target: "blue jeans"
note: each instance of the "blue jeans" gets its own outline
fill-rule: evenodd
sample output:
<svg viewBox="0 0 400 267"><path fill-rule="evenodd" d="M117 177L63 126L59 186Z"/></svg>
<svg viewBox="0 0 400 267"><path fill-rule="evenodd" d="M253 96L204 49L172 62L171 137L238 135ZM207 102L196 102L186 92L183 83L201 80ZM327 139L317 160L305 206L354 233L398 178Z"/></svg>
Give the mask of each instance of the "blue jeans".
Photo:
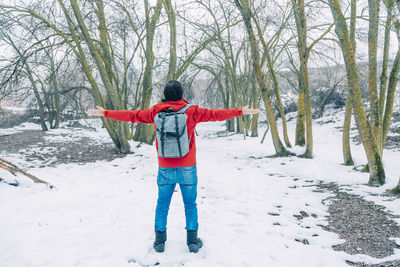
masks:
<svg viewBox="0 0 400 267"><path fill-rule="evenodd" d="M196 200L197 196L197 169L195 165L189 167L169 168L159 167L157 180L158 188L158 197L155 218L155 231L165 231L166 229L168 212L171 200L176 184L178 183L180 187L185 208L186 224L186 230L198 230L198 217Z"/></svg>

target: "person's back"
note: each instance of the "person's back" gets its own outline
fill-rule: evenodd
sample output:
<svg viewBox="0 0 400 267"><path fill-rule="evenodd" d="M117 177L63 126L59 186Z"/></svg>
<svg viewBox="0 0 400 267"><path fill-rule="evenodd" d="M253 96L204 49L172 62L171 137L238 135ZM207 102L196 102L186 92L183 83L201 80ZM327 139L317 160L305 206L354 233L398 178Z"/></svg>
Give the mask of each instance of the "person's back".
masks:
<svg viewBox="0 0 400 267"><path fill-rule="evenodd" d="M192 105L183 112L187 115L186 122L186 127L189 144L189 151L184 157L163 157L158 153L158 159L159 167L157 179L158 189L158 196L155 219L155 231L156 237L153 246L157 252L163 252L166 240L166 233L167 217L170 203L176 184L180 185L182 195L185 207L187 238L187 243L190 252L197 252L202 246L202 240L197 237L198 226L197 203L196 205L197 191L196 143L195 140L195 128L198 122L221 121L246 114L255 114L260 111L257 109L247 109L249 107L229 109L221 109L217 110L201 108L196 105ZM176 111L183 109L189 103L183 99L183 90L181 84L177 81L169 81L164 90L165 100L161 103L156 104L152 108L144 110L127 111L105 110L99 107L97 110L88 110L89 115L102 115L106 118L135 123L153 123L156 116L161 112L168 112L169 109ZM156 138L156 148L159 152L160 144Z"/></svg>

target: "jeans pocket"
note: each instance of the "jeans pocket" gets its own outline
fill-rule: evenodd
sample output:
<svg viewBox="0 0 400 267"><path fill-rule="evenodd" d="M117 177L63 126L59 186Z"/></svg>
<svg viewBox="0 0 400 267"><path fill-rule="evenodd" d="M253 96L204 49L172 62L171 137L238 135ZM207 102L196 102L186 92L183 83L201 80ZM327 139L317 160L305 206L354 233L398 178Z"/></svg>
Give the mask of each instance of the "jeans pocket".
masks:
<svg viewBox="0 0 400 267"><path fill-rule="evenodd" d="M187 185L193 185L197 184L197 169L195 164L194 166L188 167L182 167L181 169L182 173L182 177L181 181L179 181L180 184Z"/></svg>
<svg viewBox="0 0 400 267"><path fill-rule="evenodd" d="M162 185L168 184L171 170L172 169L168 168L159 167L157 179L157 184Z"/></svg>

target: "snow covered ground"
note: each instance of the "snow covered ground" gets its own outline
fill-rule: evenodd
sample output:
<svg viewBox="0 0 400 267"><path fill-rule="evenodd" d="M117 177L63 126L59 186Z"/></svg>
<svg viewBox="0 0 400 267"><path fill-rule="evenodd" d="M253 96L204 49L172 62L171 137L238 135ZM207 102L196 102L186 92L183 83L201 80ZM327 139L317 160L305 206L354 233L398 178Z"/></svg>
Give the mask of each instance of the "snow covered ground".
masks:
<svg viewBox="0 0 400 267"><path fill-rule="evenodd" d="M319 181L332 182L348 186L352 193L362 195L368 200L372 200L396 214L400 214L400 198L389 202L390 196L380 195L397 183L400 171L400 151L384 151L384 162L388 182L380 188L367 187L368 175L342 165L341 139L342 113L333 111L322 119L314 121L314 159L289 158L265 158L274 153L270 133L262 145L261 137L244 139L242 135L218 137L217 132L224 130L224 124L220 122L199 124L197 128L199 134L197 138L199 233L204 242L204 246L197 255L189 253L186 244L184 208L178 186L173 197L168 218L168 239L165 253L157 255L152 248L154 237L153 225L157 192L156 178L157 166L155 147L131 143L134 153L110 162L102 161L84 164L61 164L56 167L32 168L28 171L54 185L57 189L52 190L19 177L22 186L14 187L0 183L0 267L58 266L86 266L225 266L348 266L344 261L376 263L400 258L400 249L388 258L376 259L363 254L351 255L333 250L332 245L344 242L337 234L323 230L321 225L327 225L327 206L322 203L331 194L314 192ZM79 130L75 135L87 135L99 142L109 139L105 130L97 126L97 131ZM357 167L366 163L362 145L352 145L352 152ZM20 154L6 154L0 149L0 156L26 167ZM46 133L46 139L59 139L58 133L65 133L72 130L60 129ZM37 126L28 124L25 128L0 129L0 134L9 134ZM291 142L294 143L295 119L288 124ZM299 220L295 216L301 211L315 215ZM303 152L303 148L295 147L290 150L299 154ZM310 244L304 244L295 240L307 239ZM1 178L12 178L1 171ZM262 135L264 127L258 132Z"/></svg>

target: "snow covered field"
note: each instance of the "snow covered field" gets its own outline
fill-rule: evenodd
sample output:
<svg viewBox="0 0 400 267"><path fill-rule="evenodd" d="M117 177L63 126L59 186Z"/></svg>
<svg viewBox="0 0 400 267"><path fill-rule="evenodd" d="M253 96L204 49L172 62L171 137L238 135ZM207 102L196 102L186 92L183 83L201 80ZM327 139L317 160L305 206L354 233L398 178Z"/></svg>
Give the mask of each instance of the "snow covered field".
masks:
<svg viewBox="0 0 400 267"><path fill-rule="evenodd" d="M184 208L178 186L173 197L168 218L168 237L165 254L156 254L152 248L154 237L154 217L157 193L156 177L157 165L155 148L145 144L136 149L137 143L131 142L134 154L108 162L104 161L84 164L62 164L55 167L32 168L28 171L53 185L58 189L52 190L19 177L22 186L14 187L0 183L0 267L65 266L183 266L348 266L344 261L375 263L391 260L400 259L400 249L388 258L376 259L363 254L351 255L333 250L332 245L344 242L337 234L323 230L321 226L327 224L328 207L321 202L331 194L314 192L319 181L332 182L347 186L351 194L357 194L384 206L395 214L400 214L400 199L380 194L396 185L400 172L400 151L384 151L384 162L388 183L376 189L366 186L369 176L342 165L341 139L342 113L333 112L322 119L314 121L314 159L289 158L264 158L274 152L269 132L264 144L260 144L261 137L244 139L242 135L218 137L217 132L225 129L222 122L200 124L196 127L199 134L197 138L199 233L204 242L204 246L197 255L189 253L186 243ZM60 139L57 134L69 132L73 136L89 136L99 142L110 140L105 130L98 127L96 132L85 130L75 131L64 129L52 130L46 135L46 139L68 142L74 139ZM358 168L366 162L362 146L353 144L352 149L354 159ZM0 156L25 167L29 166L20 154L7 154L0 149ZM0 134L11 133L38 126L28 125L24 128L0 129ZM291 142L294 143L295 118L288 124ZM301 210L314 215L300 220L295 217ZM301 155L303 148L296 147L290 150ZM1 172L1 178L12 178ZM295 240L307 240L309 245ZM258 133L262 135L264 127ZM322 123L331 120L335 122Z"/></svg>

